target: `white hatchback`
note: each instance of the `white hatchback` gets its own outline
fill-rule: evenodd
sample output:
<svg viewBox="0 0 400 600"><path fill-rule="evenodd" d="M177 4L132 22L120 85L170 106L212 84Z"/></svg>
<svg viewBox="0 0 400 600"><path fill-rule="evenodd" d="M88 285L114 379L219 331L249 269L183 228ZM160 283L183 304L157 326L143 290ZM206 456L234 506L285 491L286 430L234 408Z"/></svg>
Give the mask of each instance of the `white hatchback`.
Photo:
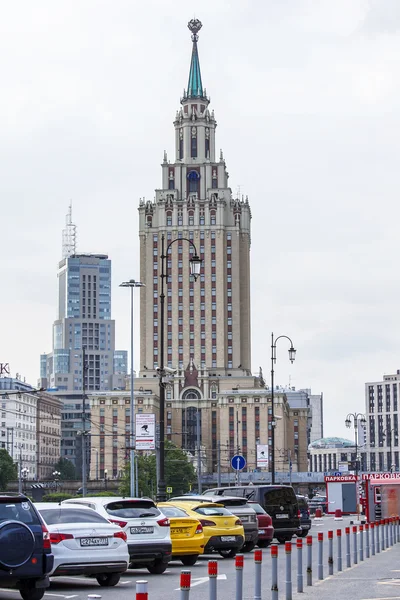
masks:
<svg viewBox="0 0 400 600"><path fill-rule="evenodd" d="M114 586L119 582L121 574L127 570L129 562L129 555L125 532L119 527L87 507L62 505L55 503L34 503L47 526L50 536L50 540L54 557L54 567L49 576L82 575L95 577L101 586Z"/></svg>
<svg viewBox="0 0 400 600"><path fill-rule="evenodd" d="M85 506L91 508L114 524L119 526L126 535L130 559L130 568L147 568L150 573L155 574L163 573L172 557L172 546L170 534L170 521L157 507L151 499L142 498L100 497L75 498L62 501L63 505L72 504Z"/></svg>

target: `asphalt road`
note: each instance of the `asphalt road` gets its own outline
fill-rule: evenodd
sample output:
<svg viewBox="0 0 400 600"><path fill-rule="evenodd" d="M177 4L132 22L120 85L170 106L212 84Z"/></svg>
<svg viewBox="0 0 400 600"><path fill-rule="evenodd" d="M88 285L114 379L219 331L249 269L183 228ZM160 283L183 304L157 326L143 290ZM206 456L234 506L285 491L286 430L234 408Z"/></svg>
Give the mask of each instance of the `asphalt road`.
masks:
<svg viewBox="0 0 400 600"><path fill-rule="evenodd" d="M345 556L344 529L349 523L350 519L345 517L343 521L337 522L331 517L324 517L321 522L314 523L311 532L314 538L313 549L313 588L306 587L306 549L303 549L304 590L303 599L308 597L326 600L339 597L355 600L368 600L372 598L396 598L400 600L400 543L384 552L361 563L356 566L328 579L328 545L327 534L328 530L334 530L334 570L336 574L336 529L341 528L343 532L343 563L345 567ZM150 575L147 570L130 570L122 577L118 586L111 588L101 588L95 580L78 577L53 578L51 585L44 598L86 600L89 595L98 595L104 600L122 600L135 598L135 581L144 579L148 581L149 600L180 600L179 584L180 572L184 568L180 562L172 562L165 573L161 575ZM224 559L217 554L204 556L191 568L192 578L191 600L208 600L208 583L207 568L208 560L215 558L218 562L218 599L235 598L235 583L236 575L234 559ZM245 554L243 600L254 600L254 560L253 553ZM263 550L262 585L264 598L271 598L271 565L270 548ZM317 535L320 531L324 532L324 582L317 581ZM279 599L285 599L285 558L284 545L279 545L278 571L279 591ZM293 597L297 597L297 567L296 538L292 539L292 567ZM397 571L399 585L393 584L394 596L390 595L389 584L379 586L376 582L381 577L379 565L383 565L387 579L396 578ZM0 600L19 599L19 592L0 589ZM385 586L384 594L376 596L372 595L372 584L379 587L373 593L380 593ZM371 583L367 591L361 582L367 578ZM350 587L359 588L359 595L355 591L349 592ZM343 586L343 593L338 592Z"/></svg>

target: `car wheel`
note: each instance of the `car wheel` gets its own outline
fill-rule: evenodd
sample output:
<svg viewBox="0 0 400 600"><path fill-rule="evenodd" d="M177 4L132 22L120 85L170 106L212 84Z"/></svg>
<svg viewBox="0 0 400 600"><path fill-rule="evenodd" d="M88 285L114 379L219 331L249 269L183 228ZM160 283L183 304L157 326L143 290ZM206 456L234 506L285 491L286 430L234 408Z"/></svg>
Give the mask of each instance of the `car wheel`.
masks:
<svg viewBox="0 0 400 600"><path fill-rule="evenodd" d="M268 540L258 540L257 544L259 548L266 548L270 545L270 541Z"/></svg>
<svg viewBox="0 0 400 600"><path fill-rule="evenodd" d="M120 573L111 573L107 574L101 574L96 576L97 581L101 587L111 587L116 585L119 583L121 575Z"/></svg>
<svg viewBox="0 0 400 600"><path fill-rule="evenodd" d="M195 565L198 559L198 555L189 555L191 556L186 556L181 558L181 561L184 566L191 566Z"/></svg>
<svg viewBox="0 0 400 600"><path fill-rule="evenodd" d="M154 574L162 574L166 570L168 565L167 563L158 562L153 565L147 567L149 573Z"/></svg>
<svg viewBox="0 0 400 600"><path fill-rule="evenodd" d="M33 582L24 582L24 584L20 586L20 594L23 600L41 600L43 597L45 592L45 588L32 588Z"/></svg>
<svg viewBox="0 0 400 600"><path fill-rule="evenodd" d="M253 542L248 542L246 543L245 543L242 549L242 552L250 552L254 549L255 545L255 543Z"/></svg>
<svg viewBox="0 0 400 600"><path fill-rule="evenodd" d="M303 537L301 538L307 537L308 533L309 535L309 530L305 529L306 530L303 530L299 537Z"/></svg>
<svg viewBox="0 0 400 600"><path fill-rule="evenodd" d="M220 551L219 549L219 554L224 558L233 558L236 556L237 552L237 550L235 549L221 549Z"/></svg>
<svg viewBox="0 0 400 600"><path fill-rule="evenodd" d="M284 544L287 541L291 541L292 537L292 536L283 535L281 536L276 536L276 538L280 544Z"/></svg>

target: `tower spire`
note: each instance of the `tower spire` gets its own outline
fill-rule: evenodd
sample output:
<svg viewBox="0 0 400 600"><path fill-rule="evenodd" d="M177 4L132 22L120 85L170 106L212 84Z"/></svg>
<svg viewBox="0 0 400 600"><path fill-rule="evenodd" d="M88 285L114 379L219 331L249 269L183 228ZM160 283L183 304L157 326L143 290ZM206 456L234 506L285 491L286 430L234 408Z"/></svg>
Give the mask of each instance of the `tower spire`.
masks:
<svg viewBox="0 0 400 600"><path fill-rule="evenodd" d="M62 254L63 258L66 258L75 254L76 254L76 231L77 227L72 221L72 202L70 202L67 215L66 216L66 226L63 230L62 235Z"/></svg>
<svg viewBox="0 0 400 600"><path fill-rule="evenodd" d="M202 27L201 21L197 19L193 19L188 23L188 27L192 34L192 39L193 43L191 60L188 84L187 93L186 98L204 98L205 95L203 91L197 43L199 38L198 33Z"/></svg>

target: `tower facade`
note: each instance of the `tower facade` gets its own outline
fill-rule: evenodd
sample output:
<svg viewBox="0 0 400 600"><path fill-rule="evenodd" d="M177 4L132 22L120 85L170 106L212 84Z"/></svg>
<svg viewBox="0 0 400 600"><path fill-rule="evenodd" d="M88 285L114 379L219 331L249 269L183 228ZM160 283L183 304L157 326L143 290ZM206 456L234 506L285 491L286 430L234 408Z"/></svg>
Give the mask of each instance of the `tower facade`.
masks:
<svg viewBox="0 0 400 600"><path fill-rule="evenodd" d="M156 369L159 365L159 260L161 235L165 235L167 243L178 239L168 254L168 279L166 305L167 332L164 351L165 363L171 368L185 369L189 365L195 365L197 370L212 369L218 377L236 374L250 375L251 364L250 315L250 207L247 199L233 198L229 183L229 177L222 151L216 157L216 119L209 107L210 102L202 83L198 50L198 33L201 27L200 21L192 20L189 24L193 44L188 84L174 120L174 160L170 163L165 152L162 164L162 187L156 190L154 201L140 200L139 220L141 279L147 286L141 290L141 372ZM183 237L193 241L202 260L201 276L196 284L189 275L189 258L193 250Z"/></svg>

